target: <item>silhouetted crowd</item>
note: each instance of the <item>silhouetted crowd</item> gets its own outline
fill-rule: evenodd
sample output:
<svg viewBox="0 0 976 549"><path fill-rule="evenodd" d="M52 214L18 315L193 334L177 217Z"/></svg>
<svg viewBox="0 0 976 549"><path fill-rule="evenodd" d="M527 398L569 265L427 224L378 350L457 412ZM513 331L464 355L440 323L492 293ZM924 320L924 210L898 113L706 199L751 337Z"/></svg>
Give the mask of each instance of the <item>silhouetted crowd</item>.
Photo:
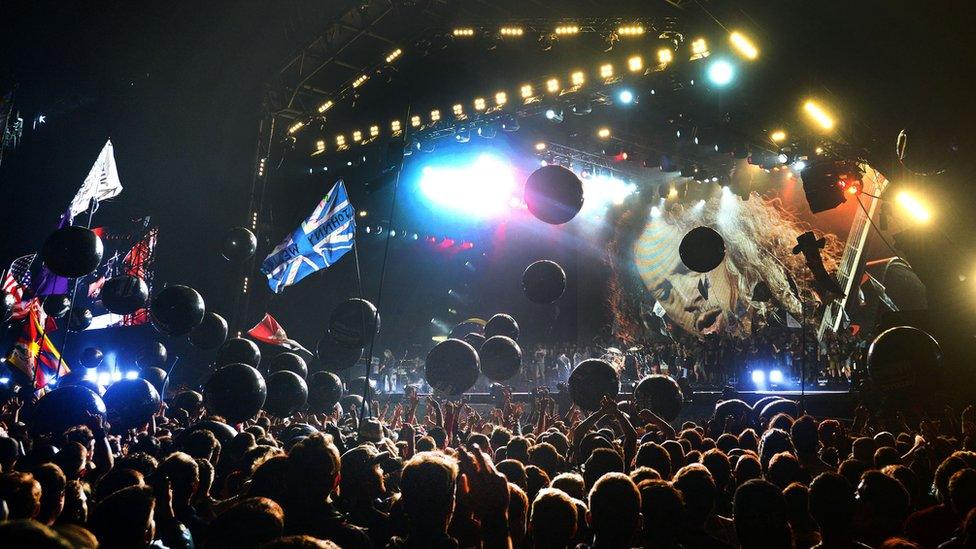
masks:
<svg viewBox="0 0 976 549"><path fill-rule="evenodd" d="M165 408L142 428L115 434L99 415L52 437L38 436L20 418L22 403L10 399L0 411L0 547L63 548L371 548L535 547L758 548L976 548L976 419L972 408L909 425L903 416L883 423L859 407L853 422L798 413L761 419L748 412L671 424L649 410L604 398L601 409L588 414L574 406L561 415L554 399L541 392L530 402L515 402L508 393L496 408L478 410L468 404L421 397L409 389L404 402L361 419L359 407L278 419L262 414L231 430L202 409Z"/></svg>

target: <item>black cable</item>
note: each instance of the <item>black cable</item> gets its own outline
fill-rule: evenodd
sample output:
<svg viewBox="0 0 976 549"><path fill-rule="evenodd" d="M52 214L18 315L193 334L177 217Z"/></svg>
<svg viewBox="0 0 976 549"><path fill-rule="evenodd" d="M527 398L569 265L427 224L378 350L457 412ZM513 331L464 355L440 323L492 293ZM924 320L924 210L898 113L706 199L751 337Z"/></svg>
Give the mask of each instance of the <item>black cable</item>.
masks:
<svg viewBox="0 0 976 549"><path fill-rule="evenodd" d="M886 238L883 234L881 230L876 226L867 211L863 203L861 202L860 197L857 197L857 201L859 205L864 213L871 227L874 228L878 235L894 256L898 256L899 254Z"/></svg>

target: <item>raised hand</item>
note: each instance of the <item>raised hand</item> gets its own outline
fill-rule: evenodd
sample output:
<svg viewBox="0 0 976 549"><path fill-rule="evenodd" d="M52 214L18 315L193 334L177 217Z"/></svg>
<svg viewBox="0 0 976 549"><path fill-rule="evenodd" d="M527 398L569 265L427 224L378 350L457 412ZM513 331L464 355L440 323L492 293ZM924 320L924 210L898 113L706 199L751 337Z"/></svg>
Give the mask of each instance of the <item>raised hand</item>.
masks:
<svg viewBox="0 0 976 549"><path fill-rule="evenodd" d="M482 451L476 443L467 448L460 448L458 454L461 477L461 492L466 507L471 509L476 518L483 523L504 524L507 520L507 513L509 502L509 491L507 479L495 469L490 457Z"/></svg>

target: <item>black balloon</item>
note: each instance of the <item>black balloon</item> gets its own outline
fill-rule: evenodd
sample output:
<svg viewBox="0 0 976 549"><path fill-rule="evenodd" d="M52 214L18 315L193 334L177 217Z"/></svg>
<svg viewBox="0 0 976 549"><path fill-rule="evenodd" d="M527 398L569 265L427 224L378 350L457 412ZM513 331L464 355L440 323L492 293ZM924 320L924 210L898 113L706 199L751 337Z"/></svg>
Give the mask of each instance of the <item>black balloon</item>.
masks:
<svg viewBox="0 0 976 549"><path fill-rule="evenodd" d="M228 326L227 322L223 317L216 313L210 312L206 312L200 324L188 334L188 338L191 344L198 348L206 350L215 349L222 345L225 341L228 333Z"/></svg>
<svg viewBox="0 0 976 549"><path fill-rule="evenodd" d="M347 394L340 399L339 403L344 412L348 414L355 410L359 413L363 403L363 399L361 395L353 394Z"/></svg>
<svg viewBox="0 0 976 549"><path fill-rule="evenodd" d="M202 297L195 289L182 285L175 285L164 288L152 300L149 311L149 317L154 328L161 333L172 336L180 336L188 334L202 322L205 311L205 305Z"/></svg>
<svg viewBox="0 0 976 549"><path fill-rule="evenodd" d="M683 394L676 381L667 375L652 374L642 379L636 386L634 390L634 403L638 410L647 409L659 416L666 421L672 421L677 418L681 410L683 402Z"/></svg>
<svg viewBox="0 0 976 549"><path fill-rule="evenodd" d="M726 251L724 240L721 235L709 227L700 226L691 230L683 237L678 250L681 261L690 270L701 273L706 273L716 268L724 260Z"/></svg>
<svg viewBox="0 0 976 549"><path fill-rule="evenodd" d="M167 364L168 354L166 347L161 342L153 341L140 348L136 358L136 363L138 367L144 369L154 367L161 368L165 368Z"/></svg>
<svg viewBox="0 0 976 549"><path fill-rule="evenodd" d="M222 366L239 363L246 364L256 368L260 365L261 355L259 348L253 341L239 337L226 340L218 352L216 359L216 365Z"/></svg>
<svg viewBox="0 0 976 549"><path fill-rule="evenodd" d="M217 415L221 416L234 423L238 423L251 418L259 412L264 404L267 394L267 387L264 379L254 367L244 364L231 364L222 367L215 371L206 383L203 391L205 404L208 410Z"/></svg>
<svg viewBox="0 0 976 549"><path fill-rule="evenodd" d="M561 266L550 260L541 260L533 263L526 268L522 277L522 287L524 295L532 302L542 304L549 304L555 302L564 292L566 288L566 275Z"/></svg>
<svg viewBox="0 0 976 549"><path fill-rule="evenodd" d="M464 335L463 337L459 338L468 343L476 349L480 349L486 340L485 336L479 333L472 332Z"/></svg>
<svg viewBox="0 0 976 549"><path fill-rule="evenodd" d="M319 431L313 426L306 423L292 423L281 432L280 441L284 444L288 445L288 442L298 437L307 437Z"/></svg>
<svg viewBox="0 0 976 549"><path fill-rule="evenodd" d="M273 373L267 379L267 397L264 404L264 408L269 414L279 417L287 417L294 413L306 404L309 394L309 390L304 379L294 372L286 370L281 370Z"/></svg>
<svg viewBox="0 0 976 549"><path fill-rule="evenodd" d="M163 395L163 386L165 382L167 373L164 369L157 367L149 367L144 369L139 372L140 378L150 382L160 395Z"/></svg>
<svg viewBox="0 0 976 549"><path fill-rule="evenodd" d="M481 371L487 378L493 381L504 381L512 378L520 371L522 363L522 351L514 340L505 336L494 336L487 339L481 347L479 353Z"/></svg>
<svg viewBox="0 0 976 549"><path fill-rule="evenodd" d="M79 226L69 226L57 230L48 237L42 247L41 256L44 263L52 273L63 277L72 278L81 277L91 273L99 266L103 253L103 245L101 240L92 230Z"/></svg>
<svg viewBox="0 0 976 549"><path fill-rule="evenodd" d="M67 314L71 307L71 302L69 296L62 294L52 294L44 297L42 303L42 309L47 316L54 318L61 318Z"/></svg>
<svg viewBox="0 0 976 549"><path fill-rule="evenodd" d="M335 372L345 370L354 366L363 357L363 348L349 348L343 345L328 332L319 340L316 350L316 354L320 363L325 370Z"/></svg>
<svg viewBox="0 0 976 549"><path fill-rule="evenodd" d="M96 347L88 347L83 350L80 357L79 362L84 368L96 368L101 364L104 358L104 354L102 350Z"/></svg>
<svg viewBox="0 0 976 549"><path fill-rule="evenodd" d="M336 341L349 348L359 348L364 347L371 342L373 337L379 330L381 321L375 306L364 299L353 298L340 303L332 312L329 323L329 331Z"/></svg>
<svg viewBox="0 0 976 549"><path fill-rule="evenodd" d="M198 412L203 405L203 397L201 393L191 390L186 390L176 395L172 400L171 408L184 410L191 414Z"/></svg>
<svg viewBox="0 0 976 549"><path fill-rule="evenodd" d="M485 321L475 318L469 318L457 324L451 331L448 337L454 339L463 339L468 334L473 333L481 335L484 335L484 329Z"/></svg>
<svg viewBox="0 0 976 549"><path fill-rule="evenodd" d="M771 395L759 399L752 405L753 415L758 420L761 414L764 407L768 404L775 401L784 399L783 397L775 395Z"/></svg>
<svg viewBox="0 0 976 549"><path fill-rule="evenodd" d="M160 394L150 382L144 379L124 379L114 383L106 389L104 398L109 420L114 432L122 432L126 430L139 427L148 423L154 414L158 412L160 405Z"/></svg>
<svg viewBox="0 0 976 549"><path fill-rule="evenodd" d="M346 393L349 394L359 395L363 395L367 384L366 378L362 376L351 379L346 385Z"/></svg>
<svg viewBox="0 0 976 549"><path fill-rule="evenodd" d="M713 414L713 422L721 428L724 424L725 420L730 417L738 419L748 423L752 415L752 407L744 401L740 399L730 399L716 403Z"/></svg>
<svg viewBox="0 0 976 549"><path fill-rule="evenodd" d="M505 336L517 341L519 335L519 327L514 318L506 314L496 314L489 319L485 326L484 332L485 338L490 338L499 335Z"/></svg>
<svg viewBox="0 0 976 549"><path fill-rule="evenodd" d="M529 210L535 217L544 222L555 225L563 224L573 219L582 207L584 198L582 184L579 178L571 171L560 166L550 165L539 168L532 173L525 184L524 199Z"/></svg>
<svg viewBox="0 0 976 549"><path fill-rule="evenodd" d="M78 332L83 331L89 327L93 319L93 315L90 309L77 306L68 313L68 331Z"/></svg>
<svg viewBox="0 0 976 549"><path fill-rule="evenodd" d="M308 394L307 401L309 410L315 413L329 412L330 413L341 398L343 393L342 381L336 374L326 371L312 373L308 381Z"/></svg>
<svg viewBox="0 0 976 549"><path fill-rule="evenodd" d="M780 413L785 413L796 419L798 416L798 407L797 402L786 399L779 399L765 405L759 415L760 421L764 424L770 421L772 417Z"/></svg>
<svg viewBox="0 0 976 549"><path fill-rule="evenodd" d="M581 362L572 372L568 381L572 401L584 410L593 411L600 408L603 397L607 397L616 401L619 391L619 373L607 362L600 359L588 359Z"/></svg>
<svg viewBox="0 0 976 549"><path fill-rule="evenodd" d="M16 300L13 295L8 293L4 290L0 290L0 324L4 324L10 320L13 313L13 310Z"/></svg>
<svg viewBox="0 0 976 549"><path fill-rule="evenodd" d="M86 424L90 414L106 417L106 405L100 396L86 387L78 385L70 385L60 387L43 396L29 414L32 435L53 435L58 437L71 426Z"/></svg>
<svg viewBox="0 0 976 549"><path fill-rule="evenodd" d="M287 371L293 372L304 379L307 378L308 370L306 362L302 357L295 353L291 352L285 352L277 355L271 360L268 368L270 372Z"/></svg>
<svg viewBox="0 0 976 549"><path fill-rule="evenodd" d="M475 349L469 344L461 340L453 339L447 339L434 347L426 357L425 372L425 378L432 388L448 395L459 395L473 387L477 380L480 372L479 358Z"/></svg>
<svg viewBox="0 0 976 549"><path fill-rule="evenodd" d="M939 389L943 355L940 345L931 335L917 328L906 326L898 326L884 331L875 338L868 349L867 368L873 387L889 396L916 395L920 397L926 397Z"/></svg>
<svg viewBox="0 0 976 549"><path fill-rule="evenodd" d="M253 232L244 227L237 227L230 230L225 237L222 247L222 256L229 261L237 262L249 259L255 253L257 246L257 239Z"/></svg>
<svg viewBox="0 0 976 549"><path fill-rule="evenodd" d="M108 311L116 314L125 315L134 313L145 306L149 298L149 290L145 281L141 278L131 275L120 275L105 281L100 294L100 298L103 305Z"/></svg>
<svg viewBox="0 0 976 549"><path fill-rule="evenodd" d="M233 427L225 423L213 420L203 420L193 424L181 432L177 439L177 445L186 436L193 432L200 430L207 430L214 434L220 444L225 447L238 435L238 431Z"/></svg>

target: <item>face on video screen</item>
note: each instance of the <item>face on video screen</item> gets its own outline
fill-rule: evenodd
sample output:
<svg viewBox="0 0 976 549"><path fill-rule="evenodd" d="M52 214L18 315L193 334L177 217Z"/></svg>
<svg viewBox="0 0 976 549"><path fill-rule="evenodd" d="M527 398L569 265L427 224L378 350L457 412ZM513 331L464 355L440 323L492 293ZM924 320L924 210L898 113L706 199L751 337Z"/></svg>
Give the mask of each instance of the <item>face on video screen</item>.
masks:
<svg viewBox="0 0 976 549"><path fill-rule="evenodd" d="M664 308L669 319L690 333L709 333L723 330L727 325L727 316L736 310L739 297L735 280L725 261L707 275L691 271L684 266L679 257L678 248L684 233L679 227L669 224L661 218L650 218L634 245L633 253L637 272L642 282L650 293ZM708 281L708 299L704 298L699 290L699 283L704 279Z"/></svg>

